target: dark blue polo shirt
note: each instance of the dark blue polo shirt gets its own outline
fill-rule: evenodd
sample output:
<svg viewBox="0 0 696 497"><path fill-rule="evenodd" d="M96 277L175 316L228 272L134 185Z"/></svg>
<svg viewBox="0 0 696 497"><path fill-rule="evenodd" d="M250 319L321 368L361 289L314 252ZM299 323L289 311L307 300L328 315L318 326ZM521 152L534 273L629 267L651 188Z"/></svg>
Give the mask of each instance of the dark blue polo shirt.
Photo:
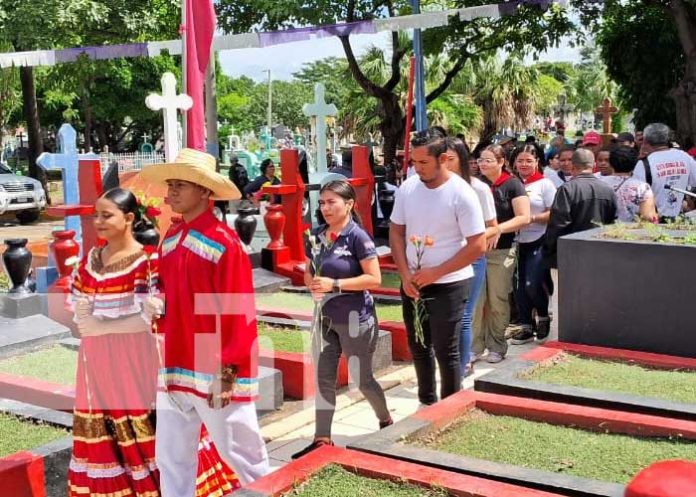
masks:
<svg viewBox="0 0 696 497"><path fill-rule="evenodd" d="M330 248L322 247L319 256L313 256L309 240L305 240L305 246L306 256L310 259L316 258L321 263L321 276L336 279L350 278L362 275L361 261L377 257L376 247L372 238L365 230L352 220L344 229ZM372 297L368 291L358 291L335 294L325 299L322 311L324 319L336 324L348 324L350 312L358 312L360 322L365 322L373 316L374 304ZM325 236L328 226L322 225L312 231L312 235L322 242L326 240Z"/></svg>

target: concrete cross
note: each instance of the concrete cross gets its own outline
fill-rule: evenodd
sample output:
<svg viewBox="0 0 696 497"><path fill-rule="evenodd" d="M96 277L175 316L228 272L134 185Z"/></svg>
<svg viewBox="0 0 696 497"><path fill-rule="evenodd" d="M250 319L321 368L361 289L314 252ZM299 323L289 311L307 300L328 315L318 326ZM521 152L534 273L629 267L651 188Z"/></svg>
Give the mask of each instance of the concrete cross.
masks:
<svg viewBox="0 0 696 497"><path fill-rule="evenodd" d="M325 101L325 90L322 82L315 84L315 101L311 104L305 104L302 109L304 114L309 117L313 117L316 119L315 136L315 141L317 152L317 172L324 173L328 171L326 161L326 117L337 115L337 107L333 104L327 104Z"/></svg>
<svg viewBox="0 0 696 497"><path fill-rule="evenodd" d="M603 100L603 104L595 109L595 112L602 115L603 121L603 132L606 136L611 133L612 125L612 115L618 113L619 109L612 105L611 101L608 97Z"/></svg>
<svg viewBox="0 0 696 497"><path fill-rule="evenodd" d="M79 191L79 160L99 160L99 156L92 154L77 154L77 135L75 129L69 124L65 123L60 127L57 137L57 153L42 153L37 160L37 164L46 170L60 170L62 174L63 190L64 199L63 204L67 206L75 206L80 204ZM78 216L68 216L65 220L65 229L76 231L76 240L81 240L81 224Z"/></svg>
<svg viewBox="0 0 696 497"><path fill-rule="evenodd" d="M179 149L179 144L177 130L178 117L176 112L180 109L185 111L191 108L193 104L191 97L185 94L176 95L176 78L172 73L168 72L163 75L161 80L162 88L162 94L160 95L153 93L146 98L146 106L153 111L163 111L164 129L165 157L167 162L174 162Z"/></svg>

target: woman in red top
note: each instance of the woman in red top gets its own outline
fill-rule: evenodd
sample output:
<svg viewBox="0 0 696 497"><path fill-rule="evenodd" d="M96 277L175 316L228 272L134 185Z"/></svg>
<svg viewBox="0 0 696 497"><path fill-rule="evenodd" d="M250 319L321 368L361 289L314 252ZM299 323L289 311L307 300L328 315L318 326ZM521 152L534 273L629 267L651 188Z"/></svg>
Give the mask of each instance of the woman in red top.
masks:
<svg viewBox="0 0 696 497"><path fill-rule="evenodd" d="M155 462L155 414L152 408L155 399L158 356L156 340L151 332L151 325L141 314L141 303L151 288L157 285L158 261L156 253L147 253L135 239L134 232L144 225L137 200L131 192L118 188L106 192L96 203L95 226L100 238L106 241L106 246L92 249L75 270L69 302L81 341L78 362L73 430L74 446L68 474L69 497L126 496L159 497L159 475ZM199 463L196 495L201 497L223 496L239 486L236 477L221 461L204 432L199 445Z"/></svg>

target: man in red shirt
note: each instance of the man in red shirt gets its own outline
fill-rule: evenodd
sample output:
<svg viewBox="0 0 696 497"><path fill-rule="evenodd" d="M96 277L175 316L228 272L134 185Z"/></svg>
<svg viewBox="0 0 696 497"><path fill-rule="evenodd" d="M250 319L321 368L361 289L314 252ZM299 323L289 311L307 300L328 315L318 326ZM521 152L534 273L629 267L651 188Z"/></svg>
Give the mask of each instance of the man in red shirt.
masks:
<svg viewBox="0 0 696 497"><path fill-rule="evenodd" d="M221 456L235 472L243 485L268 473L268 457L258 424L254 400L258 395L257 362L257 336L251 264L235 232L215 218L210 209L210 200L236 200L242 196L232 181L215 172L215 159L208 154L184 148L174 163L149 166L140 173L145 181L166 183L168 203L184 219L170 227L160 246L160 280L165 301L152 297L145 304L146 314L160 317L158 327L165 337L164 367L160 372L157 407L156 460L160 471L162 494L167 497L189 497L194 495L197 464L197 447L202 422L206 426Z"/></svg>

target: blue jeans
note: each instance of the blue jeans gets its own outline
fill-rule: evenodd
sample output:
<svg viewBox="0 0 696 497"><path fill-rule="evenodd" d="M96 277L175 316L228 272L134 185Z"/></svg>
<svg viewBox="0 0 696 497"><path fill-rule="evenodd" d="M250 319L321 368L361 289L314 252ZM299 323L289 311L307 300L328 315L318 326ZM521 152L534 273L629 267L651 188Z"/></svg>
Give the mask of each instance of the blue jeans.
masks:
<svg viewBox="0 0 696 497"><path fill-rule="evenodd" d="M466 303L461 321L461 327L459 344L460 350L460 362L462 375L464 374L466 366L470 360L472 333L472 323L474 311L486 277L486 256L482 256L471 264L475 273L470 288L469 299Z"/></svg>
<svg viewBox="0 0 696 497"><path fill-rule="evenodd" d="M549 296L550 290L547 283L550 279L549 270L543 258L543 236L542 239L529 243L518 243L518 274L515 292L516 302L519 313L520 323L524 325L533 325L533 320L532 312L536 309L538 317L549 317Z"/></svg>

